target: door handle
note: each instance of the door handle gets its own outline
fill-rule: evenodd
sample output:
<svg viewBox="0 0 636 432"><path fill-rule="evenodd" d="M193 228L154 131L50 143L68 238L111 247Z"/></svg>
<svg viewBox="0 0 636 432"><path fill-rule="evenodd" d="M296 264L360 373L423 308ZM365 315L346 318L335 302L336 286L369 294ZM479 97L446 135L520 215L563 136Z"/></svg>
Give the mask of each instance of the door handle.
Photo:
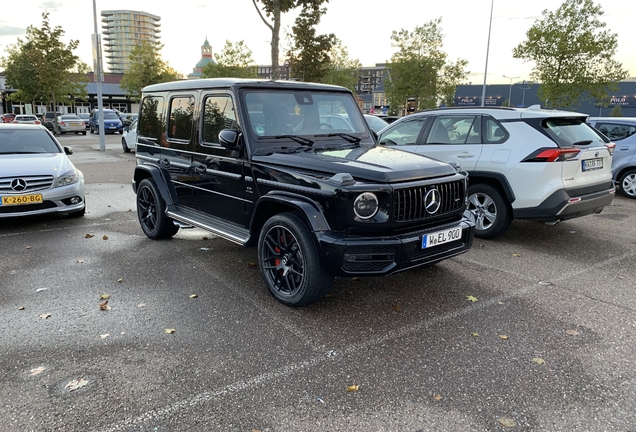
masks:
<svg viewBox="0 0 636 432"><path fill-rule="evenodd" d="M474 154L460 154L462 155L457 155L457 158L464 159L466 159L471 158L475 156Z"/></svg>
<svg viewBox="0 0 636 432"><path fill-rule="evenodd" d="M207 168L206 166L202 164L199 164L194 166L194 170L196 173L203 174L206 172Z"/></svg>

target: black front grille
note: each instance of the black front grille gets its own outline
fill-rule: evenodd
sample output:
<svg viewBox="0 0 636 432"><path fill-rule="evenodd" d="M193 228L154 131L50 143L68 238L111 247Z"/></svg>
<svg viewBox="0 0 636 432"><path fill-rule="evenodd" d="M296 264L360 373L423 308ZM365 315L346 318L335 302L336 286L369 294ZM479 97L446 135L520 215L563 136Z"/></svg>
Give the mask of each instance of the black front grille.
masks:
<svg viewBox="0 0 636 432"><path fill-rule="evenodd" d="M33 211L54 208L58 206L52 201L45 201L37 204L13 205L7 206L9 205L0 206L0 214L29 212Z"/></svg>
<svg viewBox="0 0 636 432"><path fill-rule="evenodd" d="M461 209L464 203L464 180L416 187L412 188L396 190L394 196L394 220L398 222L418 221L451 213ZM425 200L428 193L434 189L438 190L440 197L440 207L432 214L427 211L425 204Z"/></svg>

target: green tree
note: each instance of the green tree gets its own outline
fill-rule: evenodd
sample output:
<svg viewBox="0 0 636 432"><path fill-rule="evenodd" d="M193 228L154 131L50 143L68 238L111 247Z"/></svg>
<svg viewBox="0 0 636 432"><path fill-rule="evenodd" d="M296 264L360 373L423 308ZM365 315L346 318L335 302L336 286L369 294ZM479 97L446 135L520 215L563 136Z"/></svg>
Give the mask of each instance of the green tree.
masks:
<svg viewBox="0 0 636 432"><path fill-rule="evenodd" d="M264 24L271 30L271 39L270 43L271 51L272 75L272 79L276 80L280 79L279 58L280 27L281 23L281 14L286 13L300 6L311 5L318 7L324 3L328 2L328 0L252 0L255 7ZM261 11L258 4L262 7ZM267 18L271 19L268 22Z"/></svg>
<svg viewBox="0 0 636 432"><path fill-rule="evenodd" d="M140 101L142 88L149 85L183 79L183 76L168 65L161 57L160 52L162 45L150 42L142 42L135 47L131 52L130 57L130 68L125 72L119 86L124 90L130 99L136 101Z"/></svg>
<svg viewBox="0 0 636 432"><path fill-rule="evenodd" d="M328 73L331 62L330 53L337 37L333 34L318 35L315 28L319 23L322 15L326 14L326 10L314 4L303 5L302 11L296 19L295 24L292 28L292 32L289 36L291 48L287 53L287 60L289 64L292 77L298 80L308 82L322 82Z"/></svg>
<svg viewBox="0 0 636 432"><path fill-rule="evenodd" d="M581 100L606 99L609 92L617 91L617 82L627 76L627 71L622 68L622 64L613 59L617 46L617 35L604 29L606 24L600 20L604 10L591 0L566 0L555 12L544 10L541 19L537 19L527 33L527 40L519 44L513 51L513 57L524 60L536 62L530 76L541 83L538 94L543 104L549 107L573 107L579 105Z"/></svg>
<svg viewBox="0 0 636 432"><path fill-rule="evenodd" d="M326 74L323 80L324 83L342 86L354 91L357 84L360 70L362 66L358 59L350 59L347 48L343 46L341 41L336 39L329 54L331 61L328 65Z"/></svg>
<svg viewBox="0 0 636 432"><path fill-rule="evenodd" d="M415 98L415 110L437 107L440 102L447 103L451 102L455 87L466 75L465 68L468 64L466 60L459 59L454 63L447 60L447 53L442 50L443 42L443 36L441 28L441 17L416 28L413 32L403 29L399 31L393 31L391 37L393 47L397 48L397 52L392 56L389 68L389 74L385 82L385 91L393 113L403 106L409 98Z"/></svg>
<svg viewBox="0 0 636 432"><path fill-rule="evenodd" d="M622 117L623 115L621 106L617 105L615 105L610 112L610 116L613 117Z"/></svg>
<svg viewBox="0 0 636 432"><path fill-rule="evenodd" d="M216 63L209 63L202 68L202 76L205 78L230 77L245 78L253 78L257 77L257 70L252 57L252 52L242 40L236 43L226 40L223 50L220 54L215 54Z"/></svg>
<svg viewBox="0 0 636 432"><path fill-rule="evenodd" d="M0 64L5 70L7 85L17 90L9 99L33 102L40 100L45 101L54 111L58 103L68 103L75 99L87 99L86 87L88 66L84 63L73 53L79 44L79 40L72 40L66 45L60 40L66 32L59 26L52 28L49 22L49 14L45 11L42 15L42 27L38 28L31 26L27 27L25 40L18 38L17 43L7 49L8 56L1 59ZM56 120L55 126L56 132L58 129Z"/></svg>

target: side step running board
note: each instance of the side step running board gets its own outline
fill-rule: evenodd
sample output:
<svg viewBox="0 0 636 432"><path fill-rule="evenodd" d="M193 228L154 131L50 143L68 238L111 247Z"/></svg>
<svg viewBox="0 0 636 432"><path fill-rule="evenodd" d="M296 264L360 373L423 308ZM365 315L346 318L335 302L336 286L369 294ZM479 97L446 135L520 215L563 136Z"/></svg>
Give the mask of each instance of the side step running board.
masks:
<svg viewBox="0 0 636 432"><path fill-rule="evenodd" d="M225 239L240 245L245 246L250 236L249 230L245 228L222 219L184 207L177 205L167 211L167 215L176 221L209 231Z"/></svg>

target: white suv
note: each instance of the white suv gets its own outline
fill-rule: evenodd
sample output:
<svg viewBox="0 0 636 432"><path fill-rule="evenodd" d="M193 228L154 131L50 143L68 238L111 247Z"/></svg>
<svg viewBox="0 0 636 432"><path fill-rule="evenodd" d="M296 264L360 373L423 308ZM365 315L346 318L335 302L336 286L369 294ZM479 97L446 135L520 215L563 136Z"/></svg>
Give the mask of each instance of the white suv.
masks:
<svg viewBox="0 0 636 432"><path fill-rule="evenodd" d="M460 166L469 173L468 207L476 217L475 236L488 239L504 234L513 219L531 219L552 224L564 220L600 212L611 202L615 194L611 171L614 144L605 142L586 122L587 114L542 109L534 106L529 108L478 107L437 109L416 113L402 118L380 132L379 143L424 155Z"/></svg>

